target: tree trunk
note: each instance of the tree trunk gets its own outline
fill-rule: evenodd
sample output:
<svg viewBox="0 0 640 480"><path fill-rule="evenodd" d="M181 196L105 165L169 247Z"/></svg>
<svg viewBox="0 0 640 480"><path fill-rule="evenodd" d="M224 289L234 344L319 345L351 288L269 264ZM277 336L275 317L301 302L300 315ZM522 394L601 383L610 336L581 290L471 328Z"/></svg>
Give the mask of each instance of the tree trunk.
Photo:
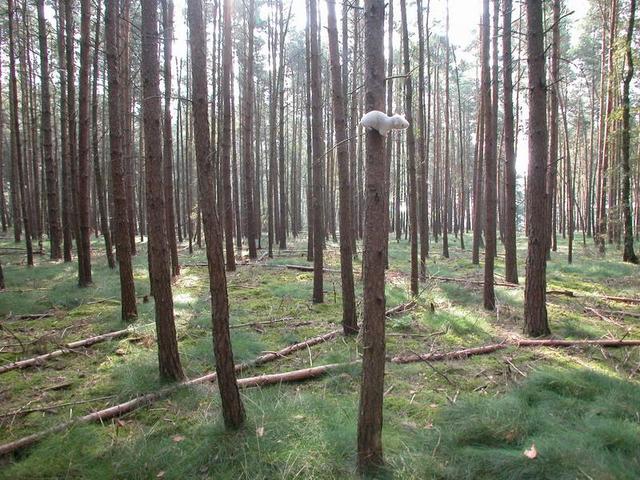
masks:
<svg viewBox="0 0 640 480"><path fill-rule="evenodd" d="M364 291L363 308L363 359L358 428L358 469L362 474L383 464L382 435L382 417L385 359L385 276L384 250L387 233L385 227L384 193L385 151L384 138L374 129L367 129L366 134L366 207L363 258L364 265L363 274ZM365 22L365 111L384 110L384 0L365 0Z"/></svg>
<svg viewBox="0 0 640 480"><path fill-rule="evenodd" d="M516 176L514 142L514 122L512 93L513 93L512 71L511 38L512 34L511 29L512 0L504 0L502 48L503 52L504 137L505 153L505 216L500 220L504 222L505 270L505 278L507 282L518 284L516 237Z"/></svg>
<svg viewBox="0 0 640 480"><path fill-rule="evenodd" d="M55 261L62 258L61 244L62 240L62 231L60 221L60 207L58 193L58 175L57 166L53 156L53 151L51 121L51 106L49 84L49 68L47 38L47 29L44 11L44 0L38 0L38 16L41 77L41 118L43 157L46 171L47 201L50 244L50 258ZM4 207L4 195L3 188L0 188L2 207ZM0 169L3 169L2 156L0 152ZM3 222L3 228L5 227L4 208L2 208ZM0 143L2 138L2 132L0 132ZM0 183L3 177L0 173ZM2 119L0 112L0 123Z"/></svg>
<svg viewBox="0 0 640 480"><path fill-rule="evenodd" d="M177 249L176 232L176 223L174 209L173 164L173 148L171 102L172 86L172 71L171 67L173 34L173 19L174 11L173 0L162 0L163 41L164 55L164 113L163 136L163 173L166 228L167 238L171 256L171 274L177 277L180 273L180 268Z"/></svg>
<svg viewBox="0 0 640 480"><path fill-rule="evenodd" d="M202 210L208 265L211 299L214 348L224 422L227 428L238 428L243 424L245 415L237 384L229 328L229 308L226 277L224 266L221 235L218 217L215 207L215 196L213 188L212 167L210 160L210 145L207 84L206 34L201 0L188 0L188 22L191 42L193 114L197 165L198 169L198 189L200 206L208 206Z"/></svg>
<svg viewBox="0 0 640 480"><path fill-rule="evenodd" d="M163 164L161 139L161 102L159 73L160 69L158 50L159 37L158 30L158 0L143 0L141 5L142 29L141 72L142 82L144 130L144 148L145 158L149 264L151 287L154 297L156 330L158 345L158 355L160 376L165 379L176 381L184 378L179 355L175 327L171 281L171 261L166 229L166 217L163 181Z"/></svg>
<svg viewBox="0 0 640 480"><path fill-rule="evenodd" d="M351 220L351 193L348 151L346 128L344 93L343 89L341 68L338 47L338 36L335 12L335 0L328 0L328 30L333 92L332 96L335 128L335 139L337 148L339 183L339 202L340 254L341 268L343 315L342 323L345 335L352 335L358 333L353 274L351 240L352 229Z"/></svg>
<svg viewBox="0 0 640 480"><path fill-rule="evenodd" d="M113 254L111 234L108 219L105 181L103 175L99 154L98 113L98 97L97 93L98 79L100 74L99 67L99 47L100 43L99 34L101 26L100 16L101 14L101 3L97 2L96 25L96 31L94 40L93 63L92 96L91 114L92 132L92 156L96 190L100 222L100 229L104 238L106 255L109 268L115 268L115 262Z"/></svg>
<svg viewBox="0 0 640 480"><path fill-rule="evenodd" d="M548 146L546 115L546 90L544 36L542 5L538 0L527 0L526 6L527 18L527 53L529 96L529 136L528 143L529 155L527 201L528 248L526 263L526 276L524 300L524 329L527 334L535 337L549 334L546 306L546 273L547 203L545 187L545 175Z"/></svg>
<svg viewBox="0 0 640 480"><path fill-rule="evenodd" d="M226 260L226 270L235 271L236 267L233 240L234 236L234 221L231 186L230 157L231 125L231 93L232 45L231 31L232 25L232 3L228 0L224 0L223 7L223 66L221 92L223 105L223 115L220 147L221 145L221 171L223 187L223 214Z"/></svg>
<svg viewBox="0 0 640 480"><path fill-rule="evenodd" d="M310 31L311 89L313 162L313 210L314 232L314 270L313 303L323 303L324 296L323 287L323 258L324 224L323 199L324 186L323 167L325 152L322 118L322 103L321 78L319 54L319 42L316 0L310 0Z"/></svg>
<svg viewBox="0 0 640 480"><path fill-rule="evenodd" d="M119 27L119 17L118 0L106 0L105 7L105 33L108 83L109 130L113 207L113 224L117 258L119 267L121 298L121 315L123 321L133 320L137 315L136 301L128 231L128 215L122 154L122 121L121 100L122 90L120 70Z"/></svg>
<svg viewBox="0 0 640 480"><path fill-rule="evenodd" d="M8 0L7 5L9 16L9 41L10 73L11 123L11 150L15 175L13 175L13 189L16 189L20 197L20 207L24 230L28 266L33 266L33 258L32 235L30 213L28 206L28 197L26 185L26 170L23 165L22 149L18 115L18 101L16 67L16 61L14 23L14 16L15 12L13 4L13 0Z"/></svg>
<svg viewBox="0 0 640 480"><path fill-rule="evenodd" d="M77 229L79 236L76 240L78 255L79 270L78 283L81 288L92 284L91 269L91 261L90 238L91 234L90 215L90 203L89 152L90 148L89 143L90 120L89 113L90 44L91 0L81 0L80 5L81 18L80 27L80 57L78 103L78 147L77 178L76 185L78 190L77 197L77 221L80 225ZM68 48L73 49L73 36L69 34L67 40L72 43ZM73 0L67 0L69 5Z"/></svg>
<svg viewBox="0 0 640 480"><path fill-rule="evenodd" d="M244 165L245 187L245 205L247 220L247 240L249 251L249 258L253 259L257 258L256 244L255 219L253 190L254 174L253 142L254 133L253 129L254 123L253 116L254 94L254 81L253 77L254 61L254 43L255 13L254 0L249 0L247 15L247 26L248 32L245 71L244 94L243 99L244 103L243 114L243 149Z"/></svg>
<svg viewBox="0 0 640 480"><path fill-rule="evenodd" d="M444 113L445 130L444 143L444 175L443 216L444 218L442 236L442 248L444 258L449 258L449 245L448 241L449 219L450 191L451 187L450 172L450 112L450 79L449 70L450 58L449 35L449 6L447 0L446 7L446 16L445 55L445 62L443 67L445 71L445 90Z"/></svg>
<svg viewBox="0 0 640 480"><path fill-rule="evenodd" d="M494 98L492 98L491 85L491 74L489 66L490 43L489 39L490 31L489 0L484 0L483 17L483 43L482 66L482 90L484 97L484 152L485 172L484 183L486 212L484 226L485 239L484 272L484 287L483 296L485 310L495 310L494 273L494 265L496 249L496 157L497 101L496 88L493 92ZM495 14L498 0L494 0L496 7L494 11L494 22L498 22ZM498 69L494 68L494 75ZM493 78L494 82L497 82L497 78Z"/></svg>
<svg viewBox="0 0 640 480"><path fill-rule="evenodd" d="M560 0L553 0L552 5L552 40L551 45L552 49L551 60L551 72L549 95L549 150L546 175L547 213L548 224L547 227L547 258L549 258L551 249L556 250L556 245L555 236L556 232L555 217L556 210L554 200L556 195L557 185L557 173L559 133L558 108L558 98L560 75Z"/></svg>
<svg viewBox="0 0 640 480"><path fill-rule="evenodd" d="M630 85L634 72L632 50L632 44L635 16L636 4L636 0L630 0L630 14L626 38L625 52L626 54L627 72L623 80L623 92L622 96L623 116L622 143L622 198L624 218L624 242L623 261L637 264L639 262L634 250L633 226L632 221L630 186L630 179L631 175L630 168L630 101L629 97ZM636 209L640 208L637 204Z"/></svg>
<svg viewBox="0 0 640 480"><path fill-rule="evenodd" d="M409 189L409 213L411 256L411 291L414 296L418 294L418 274L419 270L418 263L418 239L417 192L415 155L415 144L413 119L412 110L413 96L412 81L410 69L410 62L409 41L406 10L406 0L401 0L400 4L401 6L403 49L403 59L405 79L405 115L409 126L407 130L407 162Z"/></svg>

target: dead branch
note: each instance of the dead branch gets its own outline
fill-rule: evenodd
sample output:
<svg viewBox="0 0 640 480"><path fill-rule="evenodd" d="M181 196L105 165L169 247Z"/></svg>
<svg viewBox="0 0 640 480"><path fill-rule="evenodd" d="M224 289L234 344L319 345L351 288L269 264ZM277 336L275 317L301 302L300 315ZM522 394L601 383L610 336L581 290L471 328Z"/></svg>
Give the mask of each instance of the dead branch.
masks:
<svg viewBox="0 0 640 480"><path fill-rule="evenodd" d="M466 283L478 285L484 285L484 281L480 280L475 280L471 279L450 277L438 276L431 276L430 279L433 279L446 282L453 282ZM507 282L501 282L497 281L493 284L497 286L502 286L512 288L519 288L522 286L520 285Z"/></svg>
<svg viewBox="0 0 640 480"><path fill-rule="evenodd" d="M48 360L74 351L74 349L91 346L98 343L113 339L125 337L131 333L131 329L125 329L91 337L66 344L63 348L52 352L27 359L14 362L0 366L0 374L2 374L15 369L20 369L29 367L43 363Z"/></svg>
<svg viewBox="0 0 640 480"><path fill-rule="evenodd" d="M411 301L404 303L398 305L389 309L384 314L388 317L404 313L414 308L417 304L415 300L411 300Z"/></svg>
<svg viewBox="0 0 640 480"><path fill-rule="evenodd" d="M632 304L640 304L640 298L618 297L620 296L602 296L603 299L612 301L616 302Z"/></svg>
<svg viewBox="0 0 640 480"><path fill-rule="evenodd" d="M521 347L542 347L540 346L555 347L590 346L598 346L614 348L632 346L640 346L640 340L597 339L573 340L545 339L525 339L509 341L507 340L501 343L443 353L414 354L397 356L390 359L394 363L412 363L422 361L436 361L462 359L472 356L492 353L510 346Z"/></svg>
<svg viewBox="0 0 640 480"><path fill-rule="evenodd" d="M155 392L140 396L123 403L76 418L6 444L0 445L0 456L5 455L34 444L51 434L63 431L75 425L108 420L122 415L166 397L183 387L208 382L216 381L217 375L215 372L163 388ZM341 330L336 330L290 346L276 352L270 352L247 363L236 365L235 369L238 373L244 369L263 364L286 356L294 352L323 342L335 338ZM274 383L276 378L272 377L253 381L257 383L251 384L250 379L239 379L238 384L245 387ZM312 378L328 371L326 367L314 367L325 371L306 369L311 371L306 378ZM300 374L293 374L296 372L289 372L289 381L301 380ZM337 368L339 365L335 365L328 368Z"/></svg>
<svg viewBox="0 0 640 480"><path fill-rule="evenodd" d="M45 405L39 407L29 408L25 406L13 411L5 413L0 413L0 418L26 415L27 414L37 412L49 412L63 407L102 401L113 398L116 395L107 396L89 399L53 404Z"/></svg>

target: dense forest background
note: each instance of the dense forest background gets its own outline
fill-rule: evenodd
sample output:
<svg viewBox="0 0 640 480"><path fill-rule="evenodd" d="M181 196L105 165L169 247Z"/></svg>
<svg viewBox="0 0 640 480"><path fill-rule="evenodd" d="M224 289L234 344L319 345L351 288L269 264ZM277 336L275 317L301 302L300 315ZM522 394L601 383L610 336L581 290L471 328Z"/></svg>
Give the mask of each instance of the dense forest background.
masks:
<svg viewBox="0 0 640 480"><path fill-rule="evenodd" d="M19 377L16 373L97 343L128 337L149 319L152 333L141 334L135 347L153 356L154 382L130 373L136 397L51 427L49 423L19 424L0 448L0 454L12 453L78 423L110 420L172 395L178 388L216 380L224 428L231 432L255 420L256 403L242 388L314 378L331 372L359 391L359 412L340 420L357 427L357 464L360 474L381 468L384 398L414 392L403 413L432 423L411 410L416 392L407 379L392 395L385 364L427 363L452 407L461 393L488 392L472 381L460 387L430 362L486 355L508 348L594 348L605 360L577 360L621 377L621 410L635 397L636 353L605 354L605 347L636 347L638 241L640 237L640 83L637 73L639 42L636 0L543 1L355 0L185 0L7 0L0 8L0 295L5 366L12 388L1 390L17 409L0 414L0 418L24 416L22 391L43 387L41 377ZM309 368L245 379L243 371L307 348ZM88 317L97 324L102 314L126 330L80 325L87 338L63 343L75 309L100 304ZM403 115L410 126L385 132L362 127L359 120L371 110ZM202 334L183 304L205 311L213 357L191 352L189 340ZM623 438L623 463L604 457L596 467L626 472L638 459ZM324 350L321 365L313 365L310 347L331 341L343 332L345 351ZM567 382L571 374L545 371L521 388ZM117 398L118 372L102 378L105 363L86 368ZM531 434L513 434L528 460L538 456ZM49 319L36 339L18 321ZM428 475L456 476L444 458ZM530 371L512 357L507 368L526 379ZM584 382L609 390L607 381L586 372ZM60 330L56 351L37 342ZM594 314L599 325L575 326L574 319ZM135 371L137 362L126 363L130 350L120 347L114 354ZM262 340L231 332L249 325ZM342 324L327 334L316 322ZM327 416L317 405L307 405L317 418ZM273 327L278 336L268 337L261 325ZM494 340L476 349L467 342ZM611 302L630 306L628 311L615 310ZM215 372L202 376L202 369L215 364ZM336 392L353 400L355 391ZM443 439L455 451L457 439ZM465 286L450 292L448 282ZM433 320L446 310L447 321ZM436 346L458 348L443 353Z"/></svg>

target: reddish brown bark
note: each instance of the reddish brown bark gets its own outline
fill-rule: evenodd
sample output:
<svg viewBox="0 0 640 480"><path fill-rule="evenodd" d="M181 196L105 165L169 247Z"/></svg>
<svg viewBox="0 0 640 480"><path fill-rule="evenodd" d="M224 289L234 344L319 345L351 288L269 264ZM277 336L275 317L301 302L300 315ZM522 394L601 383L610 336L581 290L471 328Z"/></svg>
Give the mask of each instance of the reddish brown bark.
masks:
<svg viewBox="0 0 640 480"><path fill-rule="evenodd" d="M222 248L222 241L217 212L215 206L215 196L213 188L212 167L210 160L210 134L208 112L206 40L206 33L201 0L188 0L188 22L191 42L193 115L198 184L199 204L208 208L202 208L202 215L208 265L211 299L214 348L224 422L227 428L238 428L243 424L245 416L244 409L239 393L234 367L233 355L229 329L229 306L227 292L227 285Z"/></svg>
<svg viewBox="0 0 640 480"><path fill-rule="evenodd" d="M385 284L384 280L385 260L384 256L387 233L384 218L387 213L384 208L385 150L384 139L374 128L366 131L366 204L363 261L364 265L363 278L364 287L363 314L363 363L358 426L358 470L363 473L383 464L382 433L382 416L385 358ZM364 13L365 23L365 111L384 110L384 21L384 0L366 0Z"/></svg>
<svg viewBox="0 0 640 480"><path fill-rule="evenodd" d="M334 110L335 139L337 148L339 183L339 195L340 207L339 214L341 278L342 288L343 316L342 322L345 335L354 334L358 331L355 299L352 258L351 239L352 232L351 211L351 192L348 151L344 102L344 95L341 68L338 47L338 36L335 12L335 0L328 0L328 20L329 46L331 66L333 112Z"/></svg>
<svg viewBox="0 0 640 480"><path fill-rule="evenodd" d="M171 268L173 276L178 276L180 272L180 266L178 257L176 235L176 224L174 208L173 161L173 148L171 102L172 86L172 71L171 64L172 58L173 24L174 7L172 0L162 0L163 41L164 53L164 109L163 132L163 174L167 237L171 256Z"/></svg>
<svg viewBox="0 0 640 480"><path fill-rule="evenodd" d="M511 44L511 30L512 0L503 0L504 4L502 45L503 53L503 80L504 124L505 168L505 217L500 219L504 226L505 264L505 278L507 282L518 283L516 239L516 174L514 144L515 140L514 125L513 102L512 94L513 92Z"/></svg>
<svg viewBox="0 0 640 480"><path fill-rule="evenodd" d="M120 61L118 15L118 0L106 0L105 7L105 33L108 80L109 135L111 167L113 207L113 225L116 248L116 255L119 266L121 301L121 314L122 320L127 321L137 317L135 290L128 233L128 215L122 155L122 123L121 100L122 89L120 71Z"/></svg>
<svg viewBox="0 0 640 480"><path fill-rule="evenodd" d="M546 284L547 220L546 215L547 209L545 185L545 175L548 144L546 114L546 86L543 17L541 2L534 0L527 0L526 6L527 18L527 53L529 96L529 154L527 202L528 246L526 265L526 277L524 303L524 328L526 333L535 337L549 334L546 306Z"/></svg>
<svg viewBox="0 0 640 480"><path fill-rule="evenodd" d="M320 303L324 302L323 281L323 259L324 227L324 211L323 207L324 187L323 169L325 151L322 116L322 103L321 78L319 55L319 41L317 15L317 5L316 0L310 0L310 31L311 88L312 113L313 197L314 267L313 302Z"/></svg>
<svg viewBox="0 0 640 480"><path fill-rule="evenodd" d="M416 174L415 151L415 141L412 108L413 98L413 91L409 57L410 57L409 46L409 40L406 9L406 0L401 0L402 33L403 51L403 60L405 80L405 102L404 106L406 119L409 124L406 135L407 135L407 164L409 208L409 227L411 250L411 291L413 295L418 295L418 285L419 281L418 276L418 232L419 228L418 223L417 187Z"/></svg>
<svg viewBox="0 0 640 480"><path fill-rule="evenodd" d="M51 121L51 105L49 83L49 68L46 21L44 11L44 0L38 0L38 15L41 79L41 121L43 158L46 174L47 200L50 246L50 256L52 260L62 259L62 231L60 221L60 205L58 193L58 174L56 162L54 162ZM0 187L0 195L3 195L2 201L4 205L4 193ZM0 153L0 169L2 169L2 159ZM0 183L3 177L0 173ZM2 135L0 131L0 140Z"/></svg>
<svg viewBox="0 0 640 480"><path fill-rule="evenodd" d="M161 136L161 105L158 46L159 41L158 28L158 0L143 0L141 5L142 19L142 46L141 65L144 129L144 147L145 161L149 264L151 287L153 293L160 376L172 380L180 380L184 377L179 356L174 318L170 268L171 262L166 229L166 218L163 182L163 169L162 146L158 140Z"/></svg>

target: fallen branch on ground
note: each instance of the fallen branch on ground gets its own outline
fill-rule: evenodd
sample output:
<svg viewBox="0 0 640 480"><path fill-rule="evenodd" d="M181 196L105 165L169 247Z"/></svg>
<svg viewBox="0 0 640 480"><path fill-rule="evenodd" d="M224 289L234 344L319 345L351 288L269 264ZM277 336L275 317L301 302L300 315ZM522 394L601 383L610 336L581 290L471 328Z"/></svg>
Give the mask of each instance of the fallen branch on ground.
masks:
<svg viewBox="0 0 640 480"><path fill-rule="evenodd" d="M634 318L640 318L640 313L622 311L610 310L602 310L600 311L604 314L613 315L626 316Z"/></svg>
<svg viewBox="0 0 640 480"><path fill-rule="evenodd" d="M293 317L285 317L281 318L275 319L259 322L250 322L234 325L232 325L228 328L233 329L247 327L257 326L264 325L269 325L277 323L284 322L291 320L293 320Z"/></svg>
<svg viewBox="0 0 640 480"><path fill-rule="evenodd" d="M74 401L54 404L45 405L40 407L28 408L25 406L13 411L5 413L0 413L0 418L15 416L20 416L35 412L49 412L63 407L102 401L113 398L115 395L106 396L97 398Z"/></svg>
<svg viewBox="0 0 640 480"><path fill-rule="evenodd" d="M285 265L284 267L287 269L302 271L309 272L313 272L315 267L311 266L301 265ZM339 273L342 271L339 269L335 269L323 268L323 272L332 273Z"/></svg>
<svg viewBox="0 0 640 480"><path fill-rule="evenodd" d="M434 361L463 359L472 356L492 353L510 346L521 347L537 347L541 346L556 347L587 346L598 346L615 348L629 346L640 346L640 340L593 339L577 340L535 339L528 340L506 340L500 343L450 352L421 354L402 355L396 356L390 360L394 363L412 363L422 361Z"/></svg>
<svg viewBox="0 0 640 480"><path fill-rule="evenodd" d="M6 444L0 445L0 457L20 449L34 444L51 434L63 431L75 425L108 420L122 415L166 397L183 387L208 382L216 381L217 375L215 372L163 388L155 392L140 396L126 402L76 418ZM264 364L286 356L294 352L326 341L335 338L341 330L335 330L330 332L287 347L277 352L270 352L260 356L250 362L236 365L235 370L240 373L243 369ZM237 384L248 387L276 380L272 377L260 383L250 384L250 379L240 379ZM323 373L318 370L308 374L317 376L327 372L325 365ZM337 364L330 368L337 368ZM244 380L245 384L240 384ZM319 369L324 367L315 367Z"/></svg>
<svg viewBox="0 0 640 480"><path fill-rule="evenodd" d="M75 348L87 347L105 341L124 337L130 334L133 330L127 329L117 331L91 337L66 344L63 348L52 352L27 359L14 362L0 366L0 374L2 374L12 370L25 368L40 364L52 358L60 356L64 354L73 352Z"/></svg>
<svg viewBox="0 0 640 480"><path fill-rule="evenodd" d="M385 316L389 317L392 316L404 313L414 308L417 304L415 300L411 300L411 301L404 303L398 305L389 309L385 312Z"/></svg>
<svg viewBox="0 0 640 480"><path fill-rule="evenodd" d="M432 279L447 282L456 282L473 284L478 285L484 285L484 280L475 280L471 279L450 277L438 276L431 276L430 279ZM498 286L502 286L512 288L520 288L522 285L507 282L503 282L495 281L494 285Z"/></svg>
<svg viewBox="0 0 640 480"><path fill-rule="evenodd" d="M55 316L55 311L49 311L37 314L19 314L17 315L13 314L9 314L9 318L13 320L38 320L43 318L47 318Z"/></svg>
<svg viewBox="0 0 640 480"><path fill-rule="evenodd" d="M634 304L640 304L640 298L618 297L620 296L603 296L602 298L606 300L614 301L616 302Z"/></svg>

